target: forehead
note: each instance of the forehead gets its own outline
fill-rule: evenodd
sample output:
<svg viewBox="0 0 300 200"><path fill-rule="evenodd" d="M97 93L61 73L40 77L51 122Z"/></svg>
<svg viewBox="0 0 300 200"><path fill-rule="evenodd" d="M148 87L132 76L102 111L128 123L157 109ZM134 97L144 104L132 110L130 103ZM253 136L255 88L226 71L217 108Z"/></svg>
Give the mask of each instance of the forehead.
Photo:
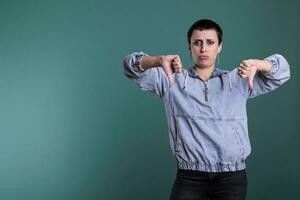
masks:
<svg viewBox="0 0 300 200"><path fill-rule="evenodd" d="M213 29L209 29L207 30L194 30L191 37L192 40L199 39L205 39L205 40L207 39L218 40L217 32Z"/></svg>

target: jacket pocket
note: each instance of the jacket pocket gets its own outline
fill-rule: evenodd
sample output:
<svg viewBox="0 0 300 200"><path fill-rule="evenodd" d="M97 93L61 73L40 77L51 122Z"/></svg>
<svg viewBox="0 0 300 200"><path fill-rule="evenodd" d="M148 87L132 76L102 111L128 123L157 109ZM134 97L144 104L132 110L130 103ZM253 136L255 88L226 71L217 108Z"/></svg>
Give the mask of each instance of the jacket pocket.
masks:
<svg viewBox="0 0 300 200"><path fill-rule="evenodd" d="M175 132L175 153L180 153L182 150L182 144L180 136L180 130L178 126L179 126L178 124L178 120L176 117L175 122L176 129Z"/></svg>
<svg viewBox="0 0 300 200"><path fill-rule="evenodd" d="M188 128L190 126L195 126L195 122L194 120L188 121L191 119L184 117L176 117L176 123L175 152L177 161L181 162L192 163L196 163L203 162L205 157L210 156L205 154L204 155L206 149L208 152L208 150L205 145L206 142L200 140L200 133L197 134L193 133L193 130ZM201 150L203 146L205 150Z"/></svg>
<svg viewBox="0 0 300 200"><path fill-rule="evenodd" d="M240 134L237 128L231 126L227 126L227 127L223 136L224 136L222 142L220 146L219 153L220 160L222 164L231 164L241 160L243 158L244 150L245 152L242 140L240 136Z"/></svg>
<svg viewBox="0 0 300 200"><path fill-rule="evenodd" d="M238 150L242 156L243 156L245 152L245 148L242 138L240 134L241 134L238 128L234 127L232 127L233 132L235 136L236 143L238 148Z"/></svg>

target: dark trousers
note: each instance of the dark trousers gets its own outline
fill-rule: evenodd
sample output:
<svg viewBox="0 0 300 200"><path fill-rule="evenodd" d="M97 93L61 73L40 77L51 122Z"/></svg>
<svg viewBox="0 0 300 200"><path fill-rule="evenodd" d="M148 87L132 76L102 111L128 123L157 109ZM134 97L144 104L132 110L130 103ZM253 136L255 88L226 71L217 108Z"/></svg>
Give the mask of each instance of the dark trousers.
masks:
<svg viewBox="0 0 300 200"><path fill-rule="evenodd" d="M232 172L204 172L188 170L177 169L177 173L176 177L171 193L170 200L245 200L247 193L247 180L246 169L238 171Z"/></svg>

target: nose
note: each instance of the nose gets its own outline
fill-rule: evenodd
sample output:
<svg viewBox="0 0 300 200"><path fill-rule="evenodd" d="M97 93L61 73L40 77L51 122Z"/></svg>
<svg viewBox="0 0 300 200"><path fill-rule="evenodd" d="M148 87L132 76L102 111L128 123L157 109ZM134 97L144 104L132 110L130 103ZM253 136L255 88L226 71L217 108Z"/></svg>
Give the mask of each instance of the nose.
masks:
<svg viewBox="0 0 300 200"><path fill-rule="evenodd" d="M203 43L200 48L200 51L201 53L206 52L207 48L207 45L204 43Z"/></svg>

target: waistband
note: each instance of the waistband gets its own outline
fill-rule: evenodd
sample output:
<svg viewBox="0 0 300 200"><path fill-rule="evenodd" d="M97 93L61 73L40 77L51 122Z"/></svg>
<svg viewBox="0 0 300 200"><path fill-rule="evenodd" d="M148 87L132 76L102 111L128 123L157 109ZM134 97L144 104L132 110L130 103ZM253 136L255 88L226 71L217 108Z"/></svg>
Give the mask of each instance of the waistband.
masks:
<svg viewBox="0 0 300 200"><path fill-rule="evenodd" d="M206 172L225 172L240 171L246 168L246 165L245 160L244 160L231 164L224 164L220 163L216 164L196 163L178 162L177 164L177 168L179 169L186 170L190 170Z"/></svg>

